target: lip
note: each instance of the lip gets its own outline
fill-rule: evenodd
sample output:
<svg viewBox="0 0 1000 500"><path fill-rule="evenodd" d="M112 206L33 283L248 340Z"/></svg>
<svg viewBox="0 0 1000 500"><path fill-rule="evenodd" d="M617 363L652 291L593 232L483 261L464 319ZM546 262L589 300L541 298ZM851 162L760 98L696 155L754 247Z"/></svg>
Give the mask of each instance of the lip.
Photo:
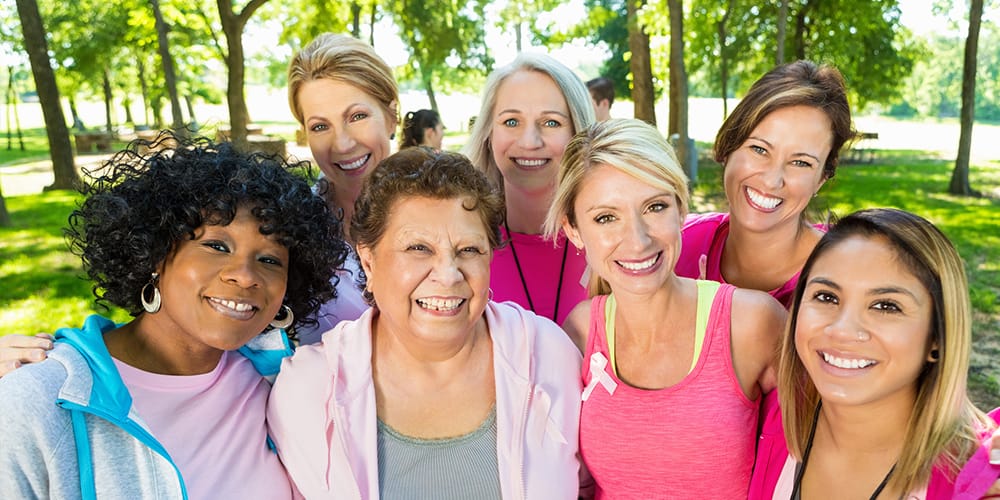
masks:
<svg viewBox="0 0 1000 500"><path fill-rule="evenodd" d="M353 176L357 175L361 175L366 171L368 166L371 162L372 153L367 153L350 159L337 162L332 162L338 169L347 175Z"/></svg>
<svg viewBox="0 0 1000 500"><path fill-rule="evenodd" d="M469 298L454 296L431 296L427 297L421 297L413 300L419 310L434 316L447 317L457 316L465 307L469 303Z"/></svg>
<svg viewBox="0 0 1000 500"><path fill-rule="evenodd" d="M662 255L662 250L646 258L634 260L616 260L614 261L620 271L626 274L634 276L643 276L655 273L659 269L663 262ZM622 264L639 264L649 262L647 261L653 260L653 262L646 267L639 269L631 269Z"/></svg>
<svg viewBox="0 0 1000 500"><path fill-rule="evenodd" d="M784 200L774 196L772 196L748 186L744 186L743 193L744 191L744 196L748 204L753 208L759 211L770 213L775 212L784 202ZM781 200L773 206L764 205L754 200L754 196L761 198L773 198Z"/></svg>
<svg viewBox="0 0 1000 500"><path fill-rule="evenodd" d="M551 163L551 158L523 157L512 157L511 161L518 169L531 171L543 169Z"/></svg>
<svg viewBox="0 0 1000 500"><path fill-rule="evenodd" d="M834 376L841 377L858 377L867 375L876 367L881 363L871 358L852 354L845 353L829 349L815 350L818 364L823 371ZM837 366L826 360L827 355L837 358L843 361L861 362L862 361L875 361L866 367L850 368L844 368Z"/></svg>
<svg viewBox="0 0 1000 500"><path fill-rule="evenodd" d="M241 321L245 321L254 317L259 310L258 306L245 300L214 297L207 297L205 299L209 306L219 313L229 318ZM250 310L240 311L232 308L223 302L233 302L244 305L250 306Z"/></svg>

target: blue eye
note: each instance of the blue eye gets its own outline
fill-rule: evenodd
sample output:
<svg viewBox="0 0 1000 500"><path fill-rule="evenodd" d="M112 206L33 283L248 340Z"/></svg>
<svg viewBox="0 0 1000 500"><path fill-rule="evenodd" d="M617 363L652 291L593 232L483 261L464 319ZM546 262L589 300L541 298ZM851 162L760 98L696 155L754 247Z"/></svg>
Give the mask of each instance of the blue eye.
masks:
<svg viewBox="0 0 1000 500"><path fill-rule="evenodd" d="M551 119L544 121L543 126L550 128L556 128L561 126L562 125L559 121L552 119Z"/></svg>
<svg viewBox="0 0 1000 500"><path fill-rule="evenodd" d="M508 118L502 122L504 126L512 128L517 126L519 125L519 121L517 119L513 118Z"/></svg>
<svg viewBox="0 0 1000 500"><path fill-rule="evenodd" d="M758 154L762 155L767 153L766 149L760 146L756 145L749 145L748 148Z"/></svg>

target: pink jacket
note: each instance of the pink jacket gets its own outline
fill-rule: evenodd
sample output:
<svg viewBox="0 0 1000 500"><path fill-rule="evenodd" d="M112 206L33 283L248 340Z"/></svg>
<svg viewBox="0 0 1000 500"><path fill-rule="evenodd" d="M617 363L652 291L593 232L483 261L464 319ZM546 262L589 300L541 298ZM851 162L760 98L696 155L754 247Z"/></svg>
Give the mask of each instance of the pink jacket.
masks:
<svg viewBox="0 0 1000 500"><path fill-rule="evenodd" d="M771 391L762 403L762 417L764 421L759 442L755 467L751 482L748 500L771 500L783 467L789 454L783 431L780 409L777 398L777 391ZM970 499L978 499L994 482L1000 474L1000 466L989 465L988 434L984 434L985 443L967 462L957 478L951 479L941 470L937 468L933 469L927 491L927 500ZM991 411L990 415L995 421L1000 415L1000 408Z"/></svg>
<svg viewBox="0 0 1000 500"><path fill-rule="evenodd" d="M371 323L375 311L373 307L355 321L343 322L325 334L321 344L300 347L294 356L285 360L270 396L267 417L280 456L297 488L307 498L378 499L376 399L371 369ZM579 485L578 432L581 390L580 373L581 355L559 326L514 304L490 302L485 313L493 344L497 429L497 453L501 491L504 499L576 499Z"/></svg>

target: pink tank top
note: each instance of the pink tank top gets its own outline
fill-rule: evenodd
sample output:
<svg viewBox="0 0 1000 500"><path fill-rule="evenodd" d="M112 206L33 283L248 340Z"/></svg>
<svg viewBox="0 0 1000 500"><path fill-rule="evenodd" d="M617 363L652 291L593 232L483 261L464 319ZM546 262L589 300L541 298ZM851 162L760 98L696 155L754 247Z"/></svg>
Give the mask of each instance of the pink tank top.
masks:
<svg viewBox="0 0 1000 500"><path fill-rule="evenodd" d="M596 483L596 498L692 498L746 498L753 464L759 401L751 401L744 395L733 369L730 344L731 302L734 287L722 284L710 305L699 302L698 308L711 307L705 338L697 363L688 375L674 386L658 390L644 390L629 386L615 376L610 365L604 315L606 296L593 297L589 337L582 370L585 389L581 413L580 440L581 455Z"/></svg>

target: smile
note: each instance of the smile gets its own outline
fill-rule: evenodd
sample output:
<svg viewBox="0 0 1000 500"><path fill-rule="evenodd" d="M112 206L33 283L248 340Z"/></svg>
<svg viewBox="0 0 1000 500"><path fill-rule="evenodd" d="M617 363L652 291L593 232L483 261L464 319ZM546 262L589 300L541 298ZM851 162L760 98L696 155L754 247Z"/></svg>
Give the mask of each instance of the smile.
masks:
<svg viewBox="0 0 1000 500"><path fill-rule="evenodd" d="M616 260L615 263L627 270L634 272L640 272L645 271L653 267L658 261L663 252L659 252L648 259L636 262L637 261L626 261Z"/></svg>
<svg viewBox="0 0 1000 500"><path fill-rule="evenodd" d="M530 169L537 168L541 167L547 164L550 160L546 158L538 159L518 158L514 158L513 161L516 165L522 168L526 168Z"/></svg>
<svg viewBox="0 0 1000 500"><path fill-rule="evenodd" d="M340 169L347 171L357 170L367 163L371 156L371 152L355 160L348 162L334 162Z"/></svg>
<svg viewBox="0 0 1000 500"><path fill-rule="evenodd" d="M257 308L248 303L210 297L207 300L213 307L217 311L227 316L237 319L248 319L253 316Z"/></svg>
<svg viewBox="0 0 1000 500"><path fill-rule="evenodd" d="M766 195L766 194L760 192L749 187L745 187L745 191L751 203L765 210L772 210L779 206L783 201L783 199Z"/></svg>
<svg viewBox="0 0 1000 500"><path fill-rule="evenodd" d="M837 357L824 352L820 352L825 362L835 367L843 369L863 369L876 364L876 360L866 359L849 359Z"/></svg>
<svg viewBox="0 0 1000 500"><path fill-rule="evenodd" d="M416 299L416 301L421 308L439 312L450 312L455 310L462 306L466 301L466 299L452 298L454 299L432 298L424 298L422 299Z"/></svg>

